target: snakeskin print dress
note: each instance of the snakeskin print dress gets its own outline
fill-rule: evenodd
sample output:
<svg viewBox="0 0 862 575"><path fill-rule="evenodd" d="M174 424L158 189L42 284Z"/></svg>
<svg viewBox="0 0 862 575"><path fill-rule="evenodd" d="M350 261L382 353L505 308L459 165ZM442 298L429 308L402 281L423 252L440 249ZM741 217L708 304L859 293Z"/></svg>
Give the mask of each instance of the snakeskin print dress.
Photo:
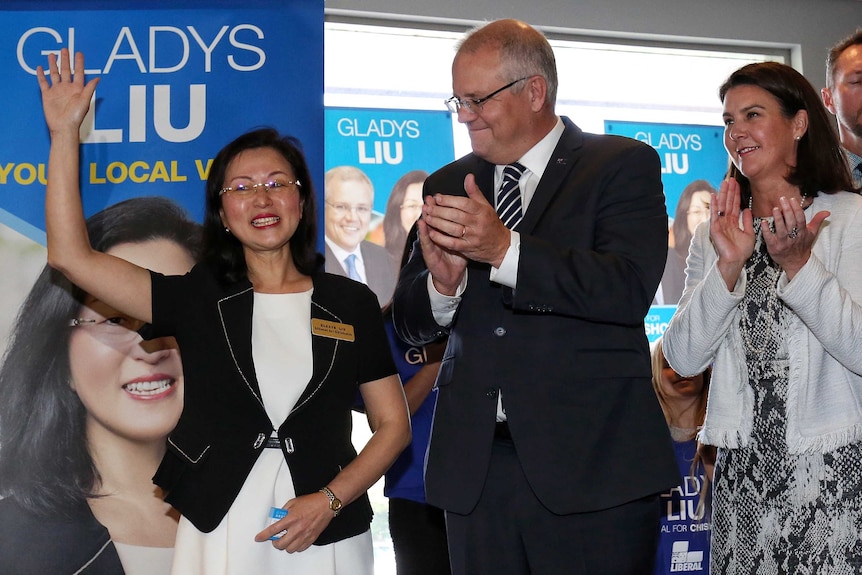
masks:
<svg viewBox="0 0 862 575"><path fill-rule="evenodd" d="M787 323L792 312L777 298L776 285L780 271L768 254L759 229L759 221L755 220L756 244L754 253L746 265L748 285L740 306L741 316L740 327L745 344L749 381L754 391L755 409L752 434L748 446L737 449L719 449L715 469L711 570L713 574L733 575L750 574L838 575L862 573L862 446L858 443L845 446L828 453L790 454L786 444L788 377Z"/></svg>

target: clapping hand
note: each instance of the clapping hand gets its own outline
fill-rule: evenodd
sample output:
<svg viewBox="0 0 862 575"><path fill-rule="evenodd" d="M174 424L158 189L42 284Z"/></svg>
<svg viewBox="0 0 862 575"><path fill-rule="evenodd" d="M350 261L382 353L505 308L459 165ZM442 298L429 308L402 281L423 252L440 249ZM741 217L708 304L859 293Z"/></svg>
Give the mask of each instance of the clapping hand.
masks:
<svg viewBox="0 0 862 575"><path fill-rule="evenodd" d="M429 251L436 251L461 268L459 277L463 277L463 271L466 267L467 259L490 264L499 267L510 244L510 232L500 220L496 212L478 187L472 174L468 174L464 181L465 196L439 194L427 197L420 223L420 240L425 234L428 246L423 242L423 254L436 285L438 276L432 262L428 258ZM447 273L446 278L454 279L457 274ZM457 266L450 266L449 273L457 270Z"/></svg>
<svg viewBox="0 0 862 575"><path fill-rule="evenodd" d="M763 238L772 259L779 264L791 280L809 259L812 247L823 221L831 214L827 211L821 211L813 216L811 222L806 223L805 214L801 205L782 196L779 201L779 205L773 208L774 231L770 230L768 226L761 226Z"/></svg>
<svg viewBox="0 0 862 575"><path fill-rule="evenodd" d="M739 185L735 179L727 178L722 183L717 195L713 195L710 205L709 227L710 237L719 256L717 267L729 290L732 291L746 262L753 252L755 240L751 210L747 208L741 210L741 201Z"/></svg>

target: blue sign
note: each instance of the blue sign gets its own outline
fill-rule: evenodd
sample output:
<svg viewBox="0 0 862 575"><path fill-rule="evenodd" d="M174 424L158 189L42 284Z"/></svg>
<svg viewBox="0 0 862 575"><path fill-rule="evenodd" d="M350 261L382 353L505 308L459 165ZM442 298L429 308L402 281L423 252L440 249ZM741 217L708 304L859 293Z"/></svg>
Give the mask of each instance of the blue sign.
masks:
<svg viewBox="0 0 862 575"><path fill-rule="evenodd" d="M684 189L695 180L704 180L717 190L727 170L729 159L723 143L724 128L720 126L711 126L614 121L606 120L605 133L630 137L648 144L657 151L661 160L662 181L665 195L667 212L672 221L676 214L677 205ZM676 305L653 305L645 319L645 326L649 342L654 342L662 335L676 309ZM681 265L666 270L661 285L666 290L665 281L669 280L668 276L678 276L675 285L681 286L684 279ZM660 291L662 298L656 296L659 304L675 303L680 294L669 295L666 291ZM670 249L669 260L678 258L677 251Z"/></svg>
<svg viewBox="0 0 862 575"><path fill-rule="evenodd" d="M729 163L728 156L723 144L723 126L714 126L629 122L605 120L605 133L630 137L648 144L654 148L660 156L662 168L662 178L668 214L673 218L677 203L683 189L693 180L706 180L717 190L727 170Z"/></svg>
<svg viewBox="0 0 862 575"><path fill-rule="evenodd" d="M81 163L82 194L86 216L126 198L144 195L168 196L183 205L195 219L203 219L204 182L213 156L226 143L250 129L268 125L302 140L314 179L323 179L323 9L320 1L296 0L285 4L248 0L210 3L208 8L180 9L148 9L135 2L117 10L115 2L88 3L86 9L39 10L41 6L2 12L4 34L0 38L0 69L5 80L0 102L4 110L4 129L0 138L0 222L44 244L44 192L49 144L36 77L36 66L47 66L47 56L65 47L85 54L87 78L100 77L94 101L82 128Z"/></svg>
<svg viewBox="0 0 862 575"><path fill-rule="evenodd" d="M654 342L662 336L667 328L672 316L676 310L677 306L673 305L660 305L658 306L651 306L649 311L644 320L646 333L650 343Z"/></svg>
<svg viewBox="0 0 862 575"><path fill-rule="evenodd" d="M345 108L327 108L325 113L326 135L326 169L346 165L358 167L372 180L375 190L374 209L379 213L383 213L392 187L403 174L412 170L423 170L430 173L454 160L454 142L450 112Z"/></svg>

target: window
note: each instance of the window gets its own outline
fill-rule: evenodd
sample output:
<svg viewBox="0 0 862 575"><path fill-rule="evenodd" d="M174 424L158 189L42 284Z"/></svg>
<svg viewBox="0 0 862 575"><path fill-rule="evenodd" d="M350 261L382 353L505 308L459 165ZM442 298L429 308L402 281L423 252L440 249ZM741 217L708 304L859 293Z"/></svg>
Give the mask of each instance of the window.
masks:
<svg viewBox="0 0 862 575"><path fill-rule="evenodd" d="M721 125L721 107L717 94L718 86L732 71L749 62L770 60L789 61L789 51L764 49L741 51L726 47L637 43L595 38L588 40L548 34L556 54L559 79L557 113L569 116L585 131L602 133L604 120ZM331 17L325 27L325 106L444 110L443 100L451 96L451 65L456 43L467 28L423 29L417 24L392 24L384 26L333 21ZM456 158L470 151L466 132L453 117Z"/></svg>

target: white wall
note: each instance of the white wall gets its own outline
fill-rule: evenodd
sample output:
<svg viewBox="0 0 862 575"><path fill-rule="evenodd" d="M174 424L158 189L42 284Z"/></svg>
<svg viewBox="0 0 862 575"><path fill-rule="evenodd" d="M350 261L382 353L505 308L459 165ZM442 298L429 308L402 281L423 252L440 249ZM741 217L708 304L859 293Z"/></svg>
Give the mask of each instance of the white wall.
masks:
<svg viewBox="0 0 862 575"><path fill-rule="evenodd" d="M379 18L404 17L478 22L506 17L518 18L549 32L557 29L603 35L642 36L654 39L685 39L692 42L759 44L790 48L792 55L792 62L818 89L824 85L824 60L829 47L862 25L862 1L856 0L531 0L325 0L326 13L366 15ZM441 53L441 58L452 57Z"/></svg>

